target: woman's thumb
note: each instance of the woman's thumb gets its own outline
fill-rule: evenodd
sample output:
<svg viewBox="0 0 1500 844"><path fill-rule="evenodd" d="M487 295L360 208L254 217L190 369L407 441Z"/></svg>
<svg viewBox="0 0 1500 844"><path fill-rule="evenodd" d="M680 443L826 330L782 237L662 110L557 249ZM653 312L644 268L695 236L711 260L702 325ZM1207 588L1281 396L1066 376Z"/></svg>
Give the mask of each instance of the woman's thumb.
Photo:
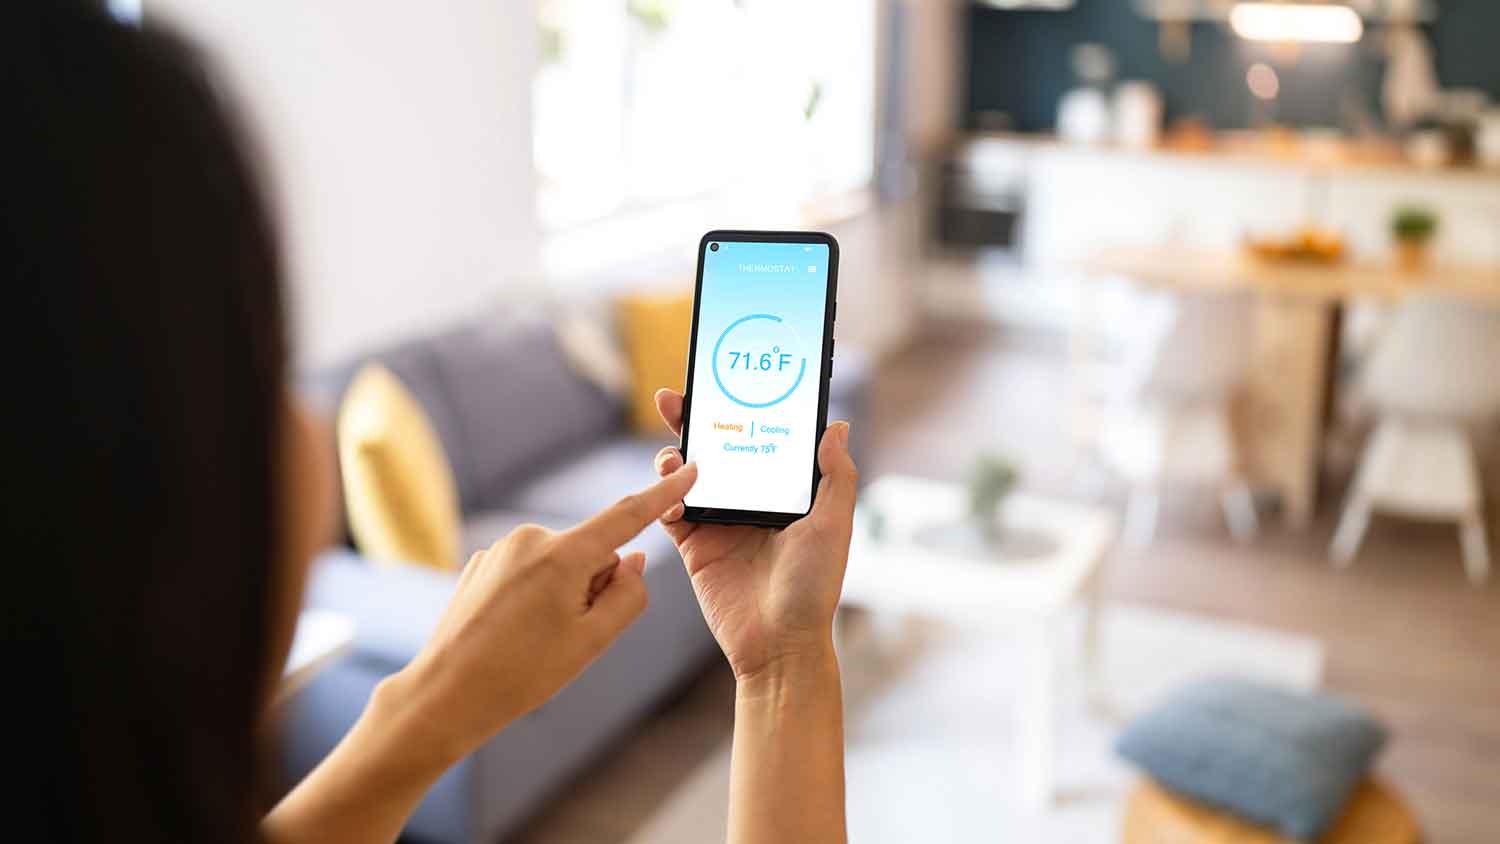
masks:
<svg viewBox="0 0 1500 844"><path fill-rule="evenodd" d="M820 443L818 453L819 468L823 476L815 506L816 511L828 510L836 516L847 519L852 513L857 489L858 471L848 451L849 423L838 420L827 427Z"/></svg>

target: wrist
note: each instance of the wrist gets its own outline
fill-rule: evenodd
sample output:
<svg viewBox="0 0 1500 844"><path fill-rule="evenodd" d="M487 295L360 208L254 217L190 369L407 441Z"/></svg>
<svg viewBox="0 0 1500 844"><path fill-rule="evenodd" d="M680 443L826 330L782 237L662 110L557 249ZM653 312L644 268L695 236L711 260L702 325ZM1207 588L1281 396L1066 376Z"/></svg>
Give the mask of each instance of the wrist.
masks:
<svg viewBox="0 0 1500 844"><path fill-rule="evenodd" d="M736 694L741 699L773 699L782 700L800 690L825 691L830 682L837 687L839 683L839 666L830 634L803 642L794 647L783 649L754 670L736 671Z"/></svg>
<svg viewBox="0 0 1500 844"><path fill-rule="evenodd" d="M451 719L444 718L435 698L433 682L423 677L420 664L414 663L380 681L373 692L361 720L361 725L368 724L372 732L378 733L412 765L444 770L455 764L472 751L471 741L455 732Z"/></svg>

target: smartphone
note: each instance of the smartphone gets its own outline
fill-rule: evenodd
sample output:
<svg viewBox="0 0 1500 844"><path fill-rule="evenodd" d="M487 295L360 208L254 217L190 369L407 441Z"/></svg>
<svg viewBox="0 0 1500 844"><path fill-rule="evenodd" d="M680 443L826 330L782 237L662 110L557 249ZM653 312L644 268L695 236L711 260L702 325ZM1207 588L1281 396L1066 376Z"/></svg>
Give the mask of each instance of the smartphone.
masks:
<svg viewBox="0 0 1500 844"><path fill-rule="evenodd" d="M684 520L699 522L783 527L810 513L820 476L815 455L827 421L828 394L833 362L838 243L826 232L711 231L700 240L680 448L685 460L697 461L700 477L685 499Z"/></svg>

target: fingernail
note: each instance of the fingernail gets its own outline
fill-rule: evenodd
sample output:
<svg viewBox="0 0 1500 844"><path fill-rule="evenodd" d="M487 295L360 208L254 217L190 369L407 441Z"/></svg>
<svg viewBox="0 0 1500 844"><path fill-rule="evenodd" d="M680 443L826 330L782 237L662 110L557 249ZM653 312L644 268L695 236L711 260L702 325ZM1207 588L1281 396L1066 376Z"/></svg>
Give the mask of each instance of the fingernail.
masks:
<svg viewBox="0 0 1500 844"><path fill-rule="evenodd" d="M841 445L847 446L848 442L850 426L848 422L841 422L838 423L839 430L838 434Z"/></svg>

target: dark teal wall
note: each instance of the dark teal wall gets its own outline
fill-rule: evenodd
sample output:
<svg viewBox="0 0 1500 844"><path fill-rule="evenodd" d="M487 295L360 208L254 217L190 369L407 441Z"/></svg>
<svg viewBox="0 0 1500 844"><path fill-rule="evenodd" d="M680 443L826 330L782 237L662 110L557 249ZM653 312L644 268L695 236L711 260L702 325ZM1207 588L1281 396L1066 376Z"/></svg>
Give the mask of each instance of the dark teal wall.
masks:
<svg viewBox="0 0 1500 844"><path fill-rule="evenodd" d="M1451 87L1476 87L1488 91L1492 101L1500 101L1500 0L1439 0L1440 16L1429 29L1429 35L1435 47L1438 72L1443 85Z"/></svg>
<svg viewBox="0 0 1500 844"><path fill-rule="evenodd" d="M1246 70L1256 61L1267 61L1277 68L1282 83L1276 119L1293 126L1343 126L1346 101L1357 100L1378 116L1378 93L1384 65L1378 27L1368 27L1364 39L1356 45L1305 45L1294 65L1274 61L1267 46L1239 39L1223 23L1192 24L1192 54L1185 64L1168 63L1157 50L1158 26L1135 13L1131 0L1081 0L1066 12L1002 11L969 4L967 35L967 108L971 127L975 111L1007 111L1022 131L1052 129L1060 96L1076 84L1069 62L1069 49L1080 42L1099 42L1114 50L1119 79L1149 79L1163 90L1169 118L1198 114L1220 129L1243 127L1251 122L1252 101L1245 83ZM1438 21L1427 29L1444 87L1481 87L1500 101L1500 0L1440 0Z"/></svg>

